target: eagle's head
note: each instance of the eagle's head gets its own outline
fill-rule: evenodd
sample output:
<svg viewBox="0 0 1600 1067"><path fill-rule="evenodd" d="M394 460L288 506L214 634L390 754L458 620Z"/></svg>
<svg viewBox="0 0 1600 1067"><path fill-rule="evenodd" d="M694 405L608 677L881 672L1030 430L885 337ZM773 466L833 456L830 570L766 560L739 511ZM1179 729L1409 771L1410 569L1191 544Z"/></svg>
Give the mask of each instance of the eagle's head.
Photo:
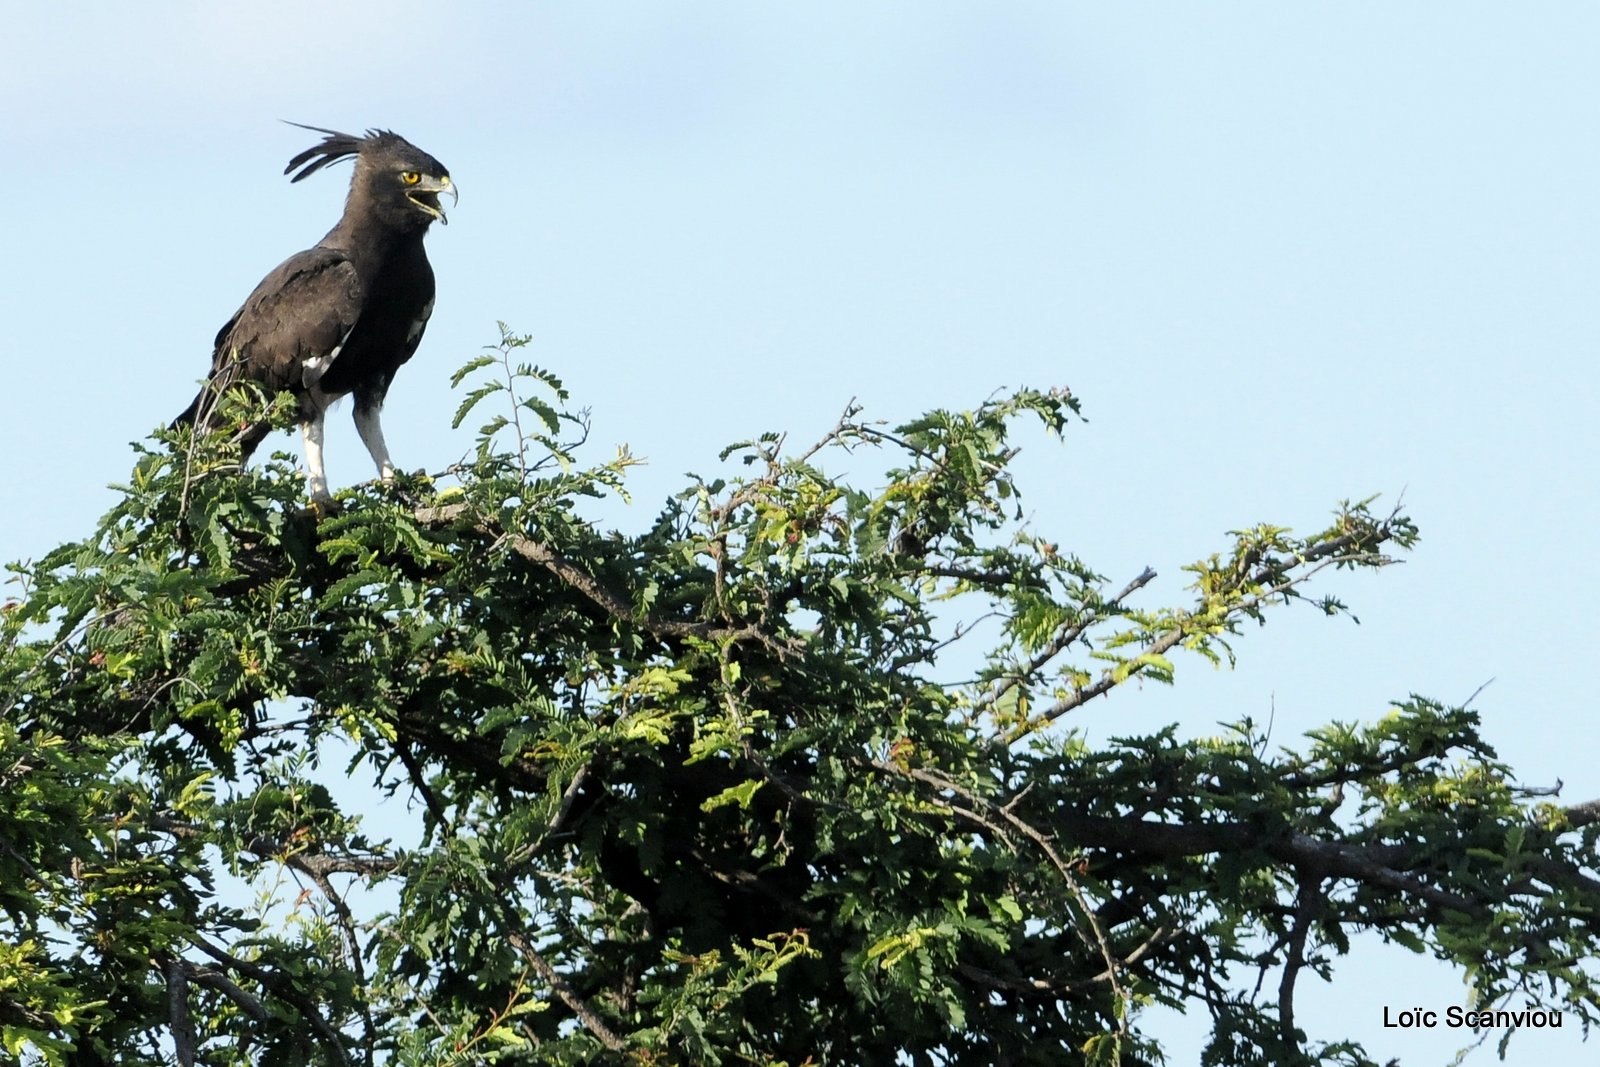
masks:
<svg viewBox="0 0 1600 1067"><path fill-rule="evenodd" d="M451 194L453 205L458 195L447 169L438 160L391 131L373 129L360 137L316 127L301 127L325 134L323 141L292 158L284 173L296 172L291 180L297 182L323 167L348 157L356 160L350 195L351 206L359 205L392 228L402 231L424 229L435 219L449 224L439 200L441 193Z"/></svg>

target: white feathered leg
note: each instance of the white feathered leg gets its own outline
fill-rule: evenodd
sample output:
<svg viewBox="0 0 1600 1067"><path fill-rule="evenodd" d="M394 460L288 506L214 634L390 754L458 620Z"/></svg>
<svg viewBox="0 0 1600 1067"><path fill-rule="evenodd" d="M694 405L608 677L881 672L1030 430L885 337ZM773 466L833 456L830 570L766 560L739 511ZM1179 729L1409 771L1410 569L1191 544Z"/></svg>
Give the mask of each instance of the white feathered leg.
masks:
<svg viewBox="0 0 1600 1067"><path fill-rule="evenodd" d="M324 412L318 411L314 418L301 424L308 478L308 491L312 502L327 503L331 502L323 458Z"/></svg>
<svg viewBox="0 0 1600 1067"><path fill-rule="evenodd" d="M380 409L377 405L367 406L358 402L353 413L355 425L375 464L382 480L388 482L393 480L395 470L388 452L380 424Z"/></svg>

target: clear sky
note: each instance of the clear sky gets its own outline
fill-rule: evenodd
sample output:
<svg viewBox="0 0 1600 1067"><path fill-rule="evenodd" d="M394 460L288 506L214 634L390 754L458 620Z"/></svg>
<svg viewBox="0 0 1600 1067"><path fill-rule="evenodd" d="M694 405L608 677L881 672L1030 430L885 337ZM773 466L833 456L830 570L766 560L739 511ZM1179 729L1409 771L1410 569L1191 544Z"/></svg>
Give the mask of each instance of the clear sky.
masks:
<svg viewBox="0 0 1600 1067"><path fill-rule="evenodd" d="M685 470L711 471L718 446L769 428L816 436L853 395L885 419L977 402L1001 385L1071 386L1091 419L1058 448L1030 449L1024 488L1035 526L1121 584L1148 563L1162 573L1145 603L1182 601L1182 564L1223 546L1225 530L1260 521L1317 529L1339 498L1402 492L1424 535L1410 562L1376 577L1332 581L1363 624L1289 612L1241 640L1236 672L1181 662L1178 685L1085 707L1079 724L1099 738L1179 721L1189 733L1275 710L1277 741L1331 719L1375 718L1411 691L1458 702L1478 688L1488 736L1531 786L1564 782L1568 801L1600 797L1599 729L1590 680L1597 637L1595 298L1600 269L1600 7L1583 4L1084 3L528 4L307 3L27 4L10 0L0 41L0 157L9 202L0 275L0 559L27 558L87 532L132 464L127 444L180 411L207 368L211 336L270 267L320 237L339 214L347 170L289 185L282 165L314 138L278 118L349 130L389 126L447 163L462 192L450 226L429 235L440 295L425 342L392 389L384 423L401 467L442 469L469 445L450 429L449 373L508 322L594 413L596 458L623 441L650 460L619 523L642 527ZM1381 1008L1459 1003L1459 977L1399 949L1362 949L1332 987L1302 981L1301 1019L1315 1035L1361 1037L1374 1057L1443 1064L1463 1042L1459 1034L1383 1031ZM344 409L330 419L328 470L336 487L372 476ZM1150 1019L1188 1063L1204 1019ZM1571 1021L1560 1038L1518 1041L1512 1059L1579 1053Z"/></svg>

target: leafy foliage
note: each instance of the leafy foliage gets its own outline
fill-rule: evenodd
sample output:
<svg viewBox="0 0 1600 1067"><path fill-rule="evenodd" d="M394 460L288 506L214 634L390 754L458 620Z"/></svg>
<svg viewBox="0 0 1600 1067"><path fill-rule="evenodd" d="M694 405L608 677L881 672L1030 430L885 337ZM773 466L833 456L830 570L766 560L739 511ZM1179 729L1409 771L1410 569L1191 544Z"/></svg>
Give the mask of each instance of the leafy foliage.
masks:
<svg viewBox="0 0 1600 1067"><path fill-rule="evenodd" d="M243 471L226 439L157 435L95 534L16 569L0 633L0 1048L33 1063L555 1064L1056 1063L1069 1048L1091 1063L1152 1063L1161 1050L1138 1023L1149 1004L1203 1005L1215 1022L1210 1064L1367 1063L1359 1046L1308 1039L1292 1019L1296 976L1328 973L1359 930L1467 966L1482 1004L1526 991L1592 1019L1595 810L1541 803L1518 792L1466 709L1410 697L1374 724L1334 724L1275 752L1248 720L1213 738L1184 739L1175 728L1090 750L1068 717L1140 679L1172 683L1187 654L1228 663L1245 626L1297 601L1340 614L1343 603L1306 585L1321 570L1381 568L1417 537L1408 518L1348 503L1316 534L1259 524L1191 568L1193 599L1176 607L1141 606L1150 571L1118 587L1023 524L1010 465L1021 421L1062 435L1078 410L1069 393L1022 390L887 429L850 408L817 443L794 453L774 434L729 448L730 474L694 481L639 535L598 530L579 510L585 499L621 492L631 455L579 465L587 424L554 376L519 362L525 339L508 334L456 378L467 390L456 423L491 410L472 459L442 477L351 490L327 517L301 509L303 482L285 456ZM882 463L882 483L865 489L827 472L842 461Z"/></svg>

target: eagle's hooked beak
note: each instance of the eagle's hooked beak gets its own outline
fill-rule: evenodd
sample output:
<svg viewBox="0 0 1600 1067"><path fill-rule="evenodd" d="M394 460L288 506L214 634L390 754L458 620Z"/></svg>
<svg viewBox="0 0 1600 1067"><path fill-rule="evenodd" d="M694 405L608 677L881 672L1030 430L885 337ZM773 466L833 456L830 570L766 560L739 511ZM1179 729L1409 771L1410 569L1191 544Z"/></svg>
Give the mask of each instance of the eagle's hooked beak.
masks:
<svg viewBox="0 0 1600 1067"><path fill-rule="evenodd" d="M420 182L407 190L407 198L437 219L444 225L448 225L448 219L439 204L439 194L448 193L452 196L452 209L458 201L458 192L449 175L438 178L423 176Z"/></svg>

